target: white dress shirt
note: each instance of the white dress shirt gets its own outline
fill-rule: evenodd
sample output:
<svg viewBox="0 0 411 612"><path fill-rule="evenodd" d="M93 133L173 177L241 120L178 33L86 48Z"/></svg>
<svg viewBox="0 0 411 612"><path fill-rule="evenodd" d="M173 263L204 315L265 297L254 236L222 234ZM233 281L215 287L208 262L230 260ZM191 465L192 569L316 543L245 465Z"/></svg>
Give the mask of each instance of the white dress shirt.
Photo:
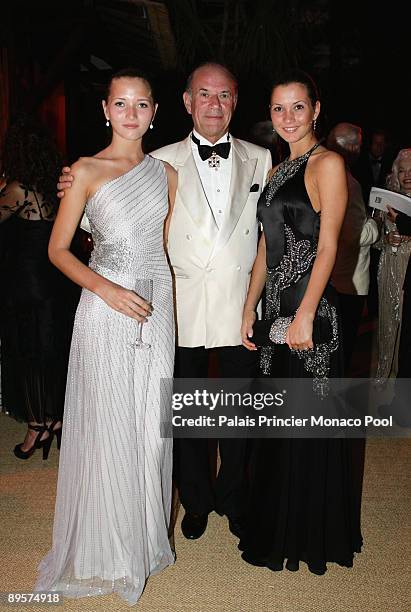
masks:
<svg viewBox="0 0 411 612"><path fill-rule="evenodd" d="M221 227L229 198L229 194L232 165L232 152L231 148L227 159L219 157L219 168L214 168L210 167L207 160L202 160L199 154L197 144L192 141L191 144L195 162L206 197L218 227ZM212 146L213 144L193 130L194 136L203 144ZM228 133L223 136L215 144L227 141Z"/></svg>

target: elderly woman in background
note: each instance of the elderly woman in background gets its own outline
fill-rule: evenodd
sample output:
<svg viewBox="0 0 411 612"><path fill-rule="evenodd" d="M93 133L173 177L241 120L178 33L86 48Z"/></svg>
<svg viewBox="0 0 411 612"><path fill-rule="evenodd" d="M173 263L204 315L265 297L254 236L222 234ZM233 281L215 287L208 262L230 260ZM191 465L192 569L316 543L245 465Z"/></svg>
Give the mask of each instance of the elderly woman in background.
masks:
<svg viewBox="0 0 411 612"><path fill-rule="evenodd" d="M402 289L411 250L411 237L399 234L395 223L391 220L389 215L384 214L384 234L378 246L382 249L378 272L379 306L378 349L378 361L376 375L377 382L383 384L388 378L396 375L398 367L398 354L402 309ZM386 185L387 189L398 192L411 197L411 148L401 149L393 163L392 170L387 179ZM411 211L411 198L410 200L410 213Z"/></svg>

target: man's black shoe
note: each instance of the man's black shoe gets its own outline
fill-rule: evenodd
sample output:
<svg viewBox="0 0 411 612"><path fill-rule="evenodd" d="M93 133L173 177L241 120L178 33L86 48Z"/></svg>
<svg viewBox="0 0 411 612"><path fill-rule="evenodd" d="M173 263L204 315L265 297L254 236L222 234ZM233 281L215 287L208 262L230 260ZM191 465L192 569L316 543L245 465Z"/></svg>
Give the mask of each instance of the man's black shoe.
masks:
<svg viewBox="0 0 411 612"><path fill-rule="evenodd" d="M185 538L194 540L199 538L202 536L206 529L208 521L208 514L198 514L190 513L186 512L182 520L181 526L182 532Z"/></svg>
<svg viewBox="0 0 411 612"><path fill-rule="evenodd" d="M240 517L228 517L229 525L229 529L231 533L235 536L240 539L244 537L245 531L245 524L244 520Z"/></svg>

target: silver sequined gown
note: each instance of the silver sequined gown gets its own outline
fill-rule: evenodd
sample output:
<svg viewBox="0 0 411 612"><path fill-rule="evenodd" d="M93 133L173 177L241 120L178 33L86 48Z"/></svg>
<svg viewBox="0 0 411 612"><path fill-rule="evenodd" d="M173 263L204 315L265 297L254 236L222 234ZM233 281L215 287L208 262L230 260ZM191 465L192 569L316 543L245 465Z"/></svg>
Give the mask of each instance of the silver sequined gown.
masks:
<svg viewBox="0 0 411 612"><path fill-rule="evenodd" d="M167 536L171 499L172 441L160 438L160 379L173 377L174 331L172 285L170 271L163 248L163 225L167 210L167 179L163 163L147 156L140 164L125 174L103 185L88 202L86 208L94 242L90 267L103 276L132 290L138 278L153 278L153 315L143 327L143 339L151 344L151 348L136 350L129 347L138 332L136 321L112 309L94 293L83 289L75 320L68 373L64 422L55 512L52 549L40 564L36 590L58 590L70 598L116 592L131 605L138 600L148 577L175 562Z"/></svg>
<svg viewBox="0 0 411 612"><path fill-rule="evenodd" d="M402 288L411 251L411 241L402 242L396 249L383 240L376 247L381 248L381 255L379 260L378 275L379 312L378 323L378 357L377 368L375 376L377 383L384 384L389 377L396 376L398 369L398 356L402 310ZM385 215L384 222L385 230L390 231L395 230L395 226Z"/></svg>

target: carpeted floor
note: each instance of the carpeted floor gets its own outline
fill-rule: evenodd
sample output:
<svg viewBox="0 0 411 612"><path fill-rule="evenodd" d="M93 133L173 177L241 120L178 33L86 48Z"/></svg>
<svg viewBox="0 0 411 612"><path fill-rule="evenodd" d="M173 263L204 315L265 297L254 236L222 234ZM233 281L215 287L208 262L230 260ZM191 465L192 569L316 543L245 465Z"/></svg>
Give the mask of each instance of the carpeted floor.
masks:
<svg viewBox="0 0 411 612"><path fill-rule="evenodd" d="M367 447L363 499L363 525L364 547L351 570L330 564L325 577L314 576L304 567L298 572L273 572L248 565L241 560L236 539L228 531L226 519L212 513L206 534L199 541L189 542L182 537L178 520L176 530L177 561L175 565L150 580L136 609L145 612L396 612L407 612L411 609L409 571L411 563L410 522L410 471L411 441L403 439L375 439L369 441ZM54 444L48 461L43 464L39 451L27 462L16 460L10 449L24 438L25 426L17 423L4 414L0 414L0 591L29 592L35 580L37 564L50 548L58 458L58 452ZM62 606L0 606L0 610L42 610L63 609L69 611L119 611L131 609L115 595L83 600L65 600Z"/></svg>

